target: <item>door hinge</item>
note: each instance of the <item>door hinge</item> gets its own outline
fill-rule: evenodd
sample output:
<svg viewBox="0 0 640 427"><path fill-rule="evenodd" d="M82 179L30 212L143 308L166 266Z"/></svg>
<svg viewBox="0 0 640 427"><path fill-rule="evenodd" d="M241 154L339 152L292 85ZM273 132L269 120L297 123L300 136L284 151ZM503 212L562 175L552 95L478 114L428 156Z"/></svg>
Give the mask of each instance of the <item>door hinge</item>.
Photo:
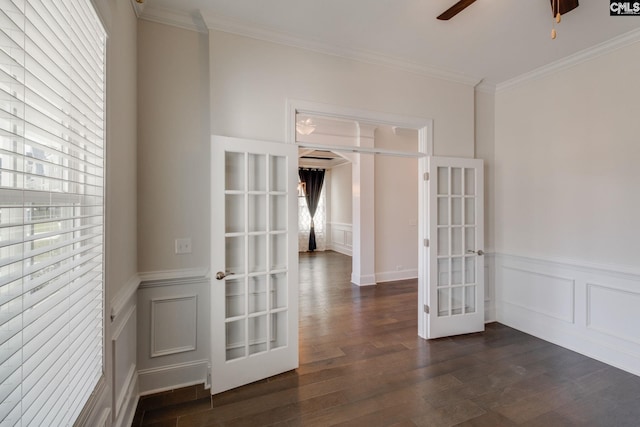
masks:
<svg viewBox="0 0 640 427"><path fill-rule="evenodd" d="M425 247L429 247L429 239L426 239L425 237L424 241L424 245Z"/></svg>
<svg viewBox="0 0 640 427"><path fill-rule="evenodd" d="M429 305L425 304L424 305L424 312L427 314L429 314L430 310L429 309Z"/></svg>
<svg viewBox="0 0 640 427"><path fill-rule="evenodd" d="M427 181L429 181L429 172L425 172L423 176L424 176L424 180Z"/></svg>

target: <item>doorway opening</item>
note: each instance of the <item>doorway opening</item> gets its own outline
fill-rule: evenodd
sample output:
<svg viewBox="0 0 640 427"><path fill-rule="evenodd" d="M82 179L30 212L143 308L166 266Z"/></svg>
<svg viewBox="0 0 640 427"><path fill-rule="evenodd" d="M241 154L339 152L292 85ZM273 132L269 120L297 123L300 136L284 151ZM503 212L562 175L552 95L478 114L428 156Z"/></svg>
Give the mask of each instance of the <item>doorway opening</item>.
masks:
<svg viewBox="0 0 640 427"><path fill-rule="evenodd" d="M418 335L425 337L425 316L423 312L426 268L424 247L420 244L426 225L426 216L424 186L420 178L424 174L425 166L424 157L432 152L431 120L396 116L298 101L288 101L287 143L297 144L300 153L323 151L335 153L348 160L352 168L351 175L352 202L351 223L337 221L343 229L337 233L342 239L336 243L346 244L344 225L351 225L352 276L350 281L358 286L373 285L379 282L418 278L418 300L415 305L418 310ZM329 224L327 231L330 248L334 242L336 234ZM398 203L398 197L410 202L414 208L407 208ZM388 245L376 245L376 234L381 240L392 240ZM377 194L377 188L386 187L386 193ZM385 224L390 222L397 227L386 227L388 231L384 232ZM407 250L413 254L408 255L400 252Z"/></svg>

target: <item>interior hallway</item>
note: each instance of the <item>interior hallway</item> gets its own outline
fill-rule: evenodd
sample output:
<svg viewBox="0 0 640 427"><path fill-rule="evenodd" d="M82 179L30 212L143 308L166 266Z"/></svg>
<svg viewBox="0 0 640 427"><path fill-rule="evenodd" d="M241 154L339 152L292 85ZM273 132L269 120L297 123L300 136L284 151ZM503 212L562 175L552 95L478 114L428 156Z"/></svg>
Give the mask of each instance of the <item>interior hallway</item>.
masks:
<svg viewBox="0 0 640 427"><path fill-rule="evenodd" d="M489 324L483 333L426 341L417 337L417 284L415 280L387 283L372 287L359 288L350 284L351 258L334 252L300 253L300 369L211 397L202 386L194 386L140 398L133 425L172 426L452 426L637 426L640 418L640 378L581 355L496 323Z"/></svg>

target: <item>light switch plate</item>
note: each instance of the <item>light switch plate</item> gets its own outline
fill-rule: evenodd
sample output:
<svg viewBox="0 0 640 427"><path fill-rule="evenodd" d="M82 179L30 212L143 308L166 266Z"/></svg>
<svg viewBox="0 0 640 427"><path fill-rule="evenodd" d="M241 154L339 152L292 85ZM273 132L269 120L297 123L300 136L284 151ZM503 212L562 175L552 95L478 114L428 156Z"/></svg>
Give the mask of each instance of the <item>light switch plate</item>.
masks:
<svg viewBox="0 0 640 427"><path fill-rule="evenodd" d="M188 254L192 253L192 243L191 238L180 238L175 240L175 253L178 254Z"/></svg>

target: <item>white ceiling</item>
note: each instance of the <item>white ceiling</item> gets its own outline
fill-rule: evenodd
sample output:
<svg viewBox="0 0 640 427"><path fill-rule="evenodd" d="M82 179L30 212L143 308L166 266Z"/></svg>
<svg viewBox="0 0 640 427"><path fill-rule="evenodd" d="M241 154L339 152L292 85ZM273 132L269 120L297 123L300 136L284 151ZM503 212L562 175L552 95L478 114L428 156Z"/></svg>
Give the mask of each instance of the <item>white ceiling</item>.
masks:
<svg viewBox="0 0 640 427"><path fill-rule="evenodd" d="M391 64L398 64L418 71L452 73L473 82L482 80L491 85L503 83L531 71L617 38L635 41L640 40L640 16L610 17L606 0L582 0L578 8L564 16L561 24L556 24L557 38L551 41L550 34L553 22L549 0L479 0L450 21L439 21L435 18L458 0L145 0L140 17L189 27L189 19L196 25L204 19L208 27L288 42L321 50Z"/></svg>

